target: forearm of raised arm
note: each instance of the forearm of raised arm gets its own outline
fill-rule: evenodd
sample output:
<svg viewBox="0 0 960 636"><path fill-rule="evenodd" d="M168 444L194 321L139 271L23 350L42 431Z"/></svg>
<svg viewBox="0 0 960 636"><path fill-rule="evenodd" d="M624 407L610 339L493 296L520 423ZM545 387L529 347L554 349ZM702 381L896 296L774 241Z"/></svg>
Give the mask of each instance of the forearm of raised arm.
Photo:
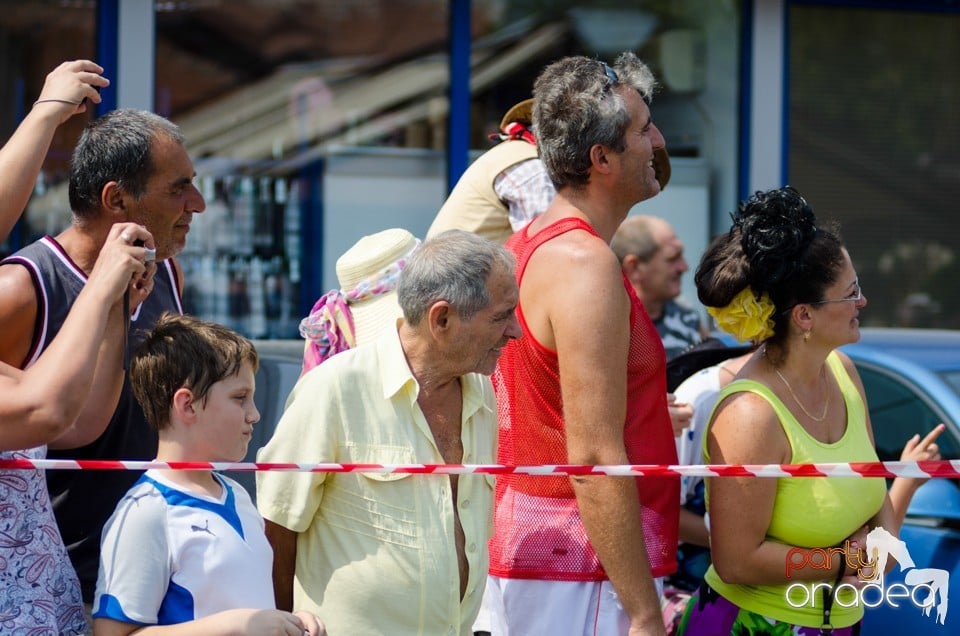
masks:
<svg viewBox="0 0 960 636"><path fill-rule="evenodd" d="M32 192L48 149L59 122L55 113L46 112L42 109L30 111L10 139L0 151L0 174L5 175L0 184L0 240L6 237L22 213Z"/></svg>
<svg viewBox="0 0 960 636"><path fill-rule="evenodd" d="M101 434L108 423L116 407L124 379L124 361L126 337L126 323L123 304L118 302L109 310L106 320L92 318L83 321L94 334L87 332L86 338L96 338L93 342L99 342L95 365L92 370L87 368L82 372L93 379L71 427L50 446L56 448L75 448L92 442ZM57 355L56 360L64 360Z"/></svg>

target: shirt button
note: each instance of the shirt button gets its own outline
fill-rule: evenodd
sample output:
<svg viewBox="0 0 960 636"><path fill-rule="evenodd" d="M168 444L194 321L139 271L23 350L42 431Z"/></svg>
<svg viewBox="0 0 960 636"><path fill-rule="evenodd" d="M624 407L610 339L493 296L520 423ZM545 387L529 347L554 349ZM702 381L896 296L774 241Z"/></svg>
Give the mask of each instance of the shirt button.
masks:
<svg viewBox="0 0 960 636"><path fill-rule="evenodd" d="M475 552L476 550L476 544L474 543L470 543L468 547L468 551L471 552Z"/></svg>
<svg viewBox="0 0 960 636"><path fill-rule="evenodd" d="M451 636L456 636L456 632L455 628L451 626L449 630L448 629L448 634Z"/></svg>
<svg viewBox="0 0 960 636"><path fill-rule="evenodd" d="M467 499L466 499L461 502L461 508L465 509L468 508L469 508L470 501Z"/></svg>

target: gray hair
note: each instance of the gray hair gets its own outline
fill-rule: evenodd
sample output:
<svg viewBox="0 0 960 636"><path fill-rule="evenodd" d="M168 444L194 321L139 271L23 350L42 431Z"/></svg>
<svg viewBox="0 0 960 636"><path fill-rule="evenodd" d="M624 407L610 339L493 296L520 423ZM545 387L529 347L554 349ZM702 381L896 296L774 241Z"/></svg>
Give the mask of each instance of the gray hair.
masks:
<svg viewBox="0 0 960 636"><path fill-rule="evenodd" d="M431 305L438 301L447 301L457 312L463 320L468 320L491 303L487 289L487 281L492 272L501 267L512 274L515 268L515 260L512 254L500 245L470 232L459 230L449 230L426 241L414 252L400 275L397 291L398 301L406 321L413 326L419 325Z"/></svg>
<svg viewBox="0 0 960 636"><path fill-rule="evenodd" d="M77 217L93 217L100 208L102 190L109 181L116 181L125 191L138 198L145 193L148 180L155 170L152 155L153 144L156 139L164 137L183 145L184 137L179 127L163 117L147 111L132 109L120 109L111 112L89 123L84 129L71 158L68 192L70 206Z"/></svg>
<svg viewBox="0 0 960 636"><path fill-rule="evenodd" d="M653 225L658 219L647 216L630 217L623 221L617 230L611 242L611 247L620 262L628 255L635 255L643 263L649 262L661 247L653 235Z"/></svg>
<svg viewBox="0 0 960 636"><path fill-rule="evenodd" d="M612 69L616 76L615 82L608 78L607 65L601 61L581 56L567 57L551 64L545 68L534 83L534 101L533 126L541 158L556 189L568 186L578 189L586 185L589 177L590 159L590 148L599 143L620 152L625 149L625 133L631 122L625 100L612 89L620 84L634 88L646 102L650 102L656 83L651 70L630 51L619 55Z"/></svg>

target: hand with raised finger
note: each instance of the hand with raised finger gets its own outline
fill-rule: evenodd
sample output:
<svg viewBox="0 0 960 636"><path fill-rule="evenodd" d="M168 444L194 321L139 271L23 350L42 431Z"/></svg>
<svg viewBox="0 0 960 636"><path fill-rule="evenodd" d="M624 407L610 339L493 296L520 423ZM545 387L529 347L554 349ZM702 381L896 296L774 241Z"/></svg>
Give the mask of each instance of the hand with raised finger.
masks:
<svg viewBox="0 0 960 636"><path fill-rule="evenodd" d="M916 434L907 441L901 452L900 461L918 462L923 461L937 461L942 459L939 447L936 441L945 429L945 425L941 423L936 426L923 438ZM911 491L915 491L930 478L924 477L906 478Z"/></svg>
<svg viewBox="0 0 960 636"><path fill-rule="evenodd" d="M931 430L928 434L921 438L920 434L916 434L905 443L900 456L900 461L913 462L938 461L942 459L939 446L936 441L946 428L944 424L940 423ZM926 475L915 477L896 477L888 491L891 504L894 514L894 520L898 525L903 523L913 496L920 487L930 479Z"/></svg>
<svg viewBox="0 0 960 636"><path fill-rule="evenodd" d="M104 301L111 304L121 299L128 288L148 270L144 260L145 248L132 245L139 240L150 246L154 245L152 235L143 227L134 223L117 223L110 230L87 282L86 286L101 294Z"/></svg>
<svg viewBox="0 0 960 636"><path fill-rule="evenodd" d="M75 114L86 112L88 103L101 103L100 89L110 85L110 81L102 75L104 69L94 62L84 59L63 62L48 74L40 94L34 105L53 110L58 114L60 124Z"/></svg>
<svg viewBox="0 0 960 636"><path fill-rule="evenodd" d="M937 461L941 459L940 449L936 441L945 429L945 425L940 423L921 439L920 435L916 434L906 442L900 457L900 461Z"/></svg>

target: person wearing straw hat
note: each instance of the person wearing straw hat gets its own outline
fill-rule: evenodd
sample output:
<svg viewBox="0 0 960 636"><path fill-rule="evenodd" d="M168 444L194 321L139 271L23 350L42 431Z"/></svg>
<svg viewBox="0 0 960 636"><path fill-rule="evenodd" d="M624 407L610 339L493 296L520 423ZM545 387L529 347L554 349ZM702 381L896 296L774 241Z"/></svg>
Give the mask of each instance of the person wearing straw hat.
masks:
<svg viewBox="0 0 960 636"><path fill-rule="evenodd" d="M396 289L399 276L409 258L420 242L408 230L392 228L361 238L336 261L336 268L340 289L329 291L316 301L309 315L300 322L300 333L306 340L304 353L303 374L338 353L375 340L387 328L392 326L401 313L396 296Z"/></svg>
<svg viewBox="0 0 960 636"><path fill-rule="evenodd" d="M512 106L502 118L499 131L491 135L491 139L501 141L473 162L462 175L439 211L427 233L427 239L449 229L459 229L472 232L501 244L515 231L523 227L546 209L556 192L538 156L535 137L530 128L532 119L533 99L526 99Z"/></svg>
<svg viewBox="0 0 960 636"><path fill-rule="evenodd" d="M471 233L454 230L425 241L406 261L395 294L403 315L374 342L336 354L300 378L272 437L257 456L260 462L367 464L482 464L494 461L497 438L496 403L490 379L504 345L522 334L515 313L518 297L513 256L500 245ZM494 483L489 475L265 471L257 474L257 500L275 556L274 581L279 609L307 610L322 617L331 635L438 634L469 635L484 592Z"/></svg>

